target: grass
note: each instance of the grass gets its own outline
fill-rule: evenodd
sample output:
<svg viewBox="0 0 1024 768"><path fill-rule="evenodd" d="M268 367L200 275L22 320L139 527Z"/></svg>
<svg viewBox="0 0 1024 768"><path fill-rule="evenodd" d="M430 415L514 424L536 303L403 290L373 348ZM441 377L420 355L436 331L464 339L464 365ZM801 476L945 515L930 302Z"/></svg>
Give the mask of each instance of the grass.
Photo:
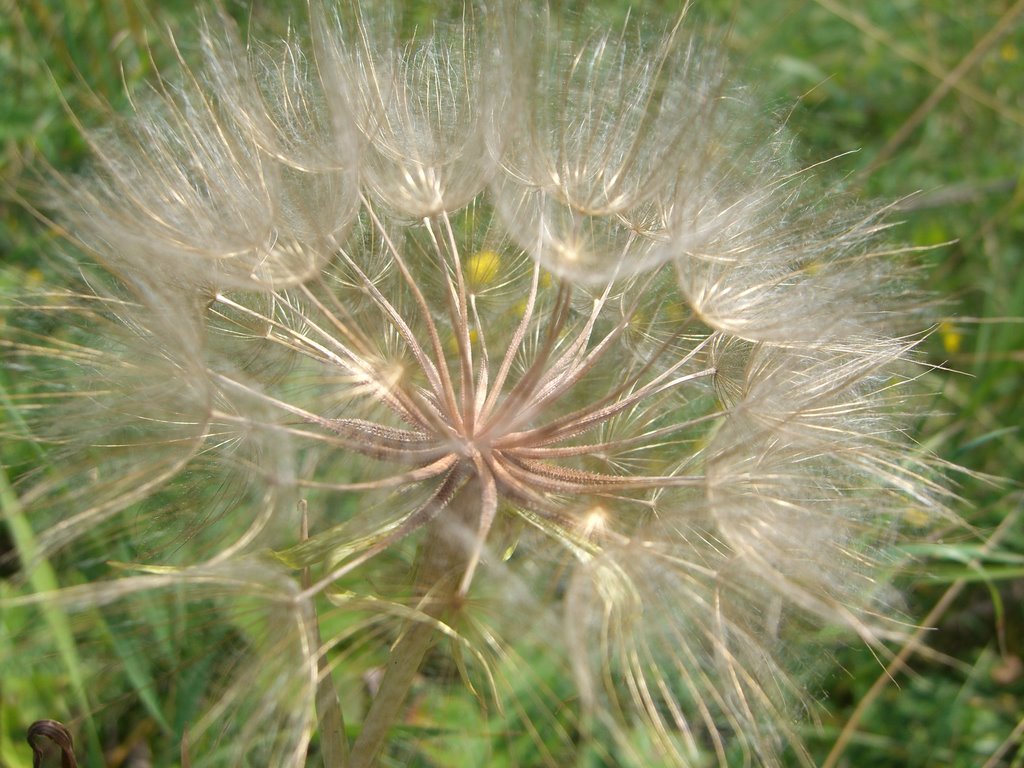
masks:
<svg viewBox="0 0 1024 768"><path fill-rule="evenodd" d="M1020 523L1024 469L1024 368L1024 87L1024 3L989 0L973 4L942 0L859 3L831 0L739 4L711 0L697 10L713 24L730 26L726 44L741 73L769 107L785 117L808 163L858 150L832 163L831 173L846 176L850 189L869 199L898 202L899 235L913 246L937 246L924 255L923 279L938 301L940 322L922 349L936 369L923 382L936 395L920 431L926 447L966 470L951 475L971 530L946 530L913 551L914 563L900 578L906 594L905 612L928 627L890 663L854 646L834 648L820 702L820 727L808 730L811 751L822 766L1024 766L1024 527ZM165 26L181 39L185 55L194 27L189 3L145 4L126 0L0 1L0 82L14 84L0 92L0 219L0 290L14 292L45 279L46 255L53 252L56 233L36 224L9 192L34 187L33 169L47 163L68 172L82 163L85 148L62 100L88 124L95 96L124 107L124 83L134 88L174 56L160 37ZM482 765L480 753L464 734L502 728L501 722L484 722L471 702L451 699L428 687L419 693L424 748L402 764L438 766ZM54 699L45 674L10 674L18 659L1 659L0 764L20 768L32 764L23 735L29 722L75 709L75 703ZM8 533L24 557L31 557L31 535L5 485L3 498ZM489 765L531 763L513 741L508 755L491 755ZM675 2L636 2L634 13L671 14ZM78 650L60 641L66 674L79 674ZM190 703L184 691L167 716L179 730ZM0 451L4 466L22 468L32 460L5 446ZM5 616L0 627L0 654L9 654L13 621ZM128 676L141 691L153 671L136 667ZM46 617L50 632L63 636L62 615ZM19 384L0 366L0 384L9 390ZM623 14L622 4L605 3L610 19ZM229 10L243 18L248 10L230 3ZM261 6L258 15L272 17L274 9ZM40 568L35 579L56 578ZM14 587L0 583L0 597Z"/></svg>

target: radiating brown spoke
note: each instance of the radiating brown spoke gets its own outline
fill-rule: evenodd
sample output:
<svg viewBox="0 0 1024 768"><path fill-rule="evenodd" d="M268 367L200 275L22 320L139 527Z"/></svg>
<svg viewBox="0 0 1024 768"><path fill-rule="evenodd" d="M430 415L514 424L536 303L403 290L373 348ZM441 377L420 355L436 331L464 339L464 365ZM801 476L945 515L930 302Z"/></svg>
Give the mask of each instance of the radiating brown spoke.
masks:
<svg viewBox="0 0 1024 768"><path fill-rule="evenodd" d="M640 490L670 487L693 487L702 483L702 478L686 476L650 476L638 475L620 476L591 472L569 468L534 460L521 459L511 456L505 466L510 475L517 477L527 483L546 490L560 493L599 492L604 489L631 490Z"/></svg>
<svg viewBox="0 0 1024 768"><path fill-rule="evenodd" d="M314 596L364 563L393 546L398 541L418 530L435 518L444 510L455 495L466 484L466 478L454 470L450 470L433 494L426 501L407 516L400 525L375 544L355 557L348 560L304 591L303 596Z"/></svg>

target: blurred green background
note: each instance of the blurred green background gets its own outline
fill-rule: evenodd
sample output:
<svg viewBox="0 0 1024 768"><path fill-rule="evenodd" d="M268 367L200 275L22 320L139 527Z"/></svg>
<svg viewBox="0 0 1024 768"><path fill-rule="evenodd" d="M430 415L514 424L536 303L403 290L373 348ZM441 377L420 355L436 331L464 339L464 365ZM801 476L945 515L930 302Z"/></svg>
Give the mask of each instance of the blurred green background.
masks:
<svg viewBox="0 0 1024 768"><path fill-rule="evenodd" d="M880 660L854 643L834 645L819 709L820 726L807 728L807 739L818 764L852 766L1023 766L1024 753L1024 527L1020 522L1024 468L1024 378L1024 187L1024 2L940 0L838 0L753 2L709 0L694 7L694 20L721 30L740 79L750 84L768 110L786 119L807 164L858 149L824 168L867 200L899 202L897 237L913 246L938 246L923 255L925 285L939 301L935 331L922 347L928 362L943 368L927 374L923 383L936 394L919 430L926 448L970 471L950 476L973 532L947 529L914 550L915 560L899 578L907 595L907 614L934 627L904 653L910 669L887 674ZM70 111L89 126L99 119L96 98L125 109L126 93L175 61L168 30L189 58L197 36L194 3L125 0L0 0L0 293L14 293L46 281L46 256L56 251L57 234L34 220L17 198L36 191L38 170L48 164L73 173L87 153ZM0 766L27 767L32 761L23 739L28 722L53 715L45 678L28 675L29 683L0 682ZM224 4L245 25L281 31L289 13L301 17L305 3ZM634 15L671 20L679 2L634 2ZM415 765L470 765L455 751L424 749ZM600 6L610 25L619 23L627 11L622 2L580 3L564 7ZM444 709L472 733L472 707L448 700ZM420 1L413 14L424 19L450 4ZM8 466L15 459L1 447L0 456ZM0 636L0 655L11 647ZM976 473L1004 478L991 483Z"/></svg>

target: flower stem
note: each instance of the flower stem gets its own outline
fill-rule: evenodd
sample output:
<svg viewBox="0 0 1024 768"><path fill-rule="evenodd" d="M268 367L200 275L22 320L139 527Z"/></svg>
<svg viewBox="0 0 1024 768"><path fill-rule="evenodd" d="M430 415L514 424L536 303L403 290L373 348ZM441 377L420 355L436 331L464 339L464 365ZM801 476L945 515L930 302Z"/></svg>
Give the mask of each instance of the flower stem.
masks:
<svg viewBox="0 0 1024 768"><path fill-rule="evenodd" d="M348 746L340 700L332 675L330 665L323 652L323 647L318 618L314 623L314 638L317 650L317 662L319 679L316 691L316 709L320 734L321 750L325 768L348 768L349 760ZM306 503L303 499L299 504L301 516L300 542L308 541L308 516ZM302 584L304 589L308 589L311 582L310 571L308 567L303 570ZM313 602L315 612L315 598Z"/></svg>
<svg viewBox="0 0 1024 768"><path fill-rule="evenodd" d="M398 719L414 679L435 638L436 623L458 605L457 589L461 575L467 564L470 547L466 545L480 513L479 488L475 482L471 482L457 493L448 506L430 525L425 539L421 546L416 578L417 589L421 597L419 608L422 617L410 620L390 653L381 682L350 754L349 768L369 768L373 766L391 728Z"/></svg>

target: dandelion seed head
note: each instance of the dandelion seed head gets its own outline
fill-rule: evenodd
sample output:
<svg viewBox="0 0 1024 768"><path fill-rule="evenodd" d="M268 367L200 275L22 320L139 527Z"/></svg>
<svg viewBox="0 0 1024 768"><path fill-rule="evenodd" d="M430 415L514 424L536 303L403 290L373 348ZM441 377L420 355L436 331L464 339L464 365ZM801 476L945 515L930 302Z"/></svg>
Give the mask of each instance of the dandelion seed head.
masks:
<svg viewBox="0 0 1024 768"><path fill-rule="evenodd" d="M91 458L70 463L62 482L28 483L22 502L36 514L45 555L95 545L94 533L126 544L135 560L173 563L185 587L211 567L218 577L262 551L304 583L289 604L301 613L321 594L341 609L427 624L462 649L477 631L477 664L494 686L488 653L507 661L515 643L477 613L476 596L524 596L540 627L559 615L561 644L545 636L577 680L583 731L612 733L617 749L630 753L629 730L642 721L663 764L686 765L703 751L727 765L733 749L771 764L784 743L803 756L790 709L806 695L781 653L802 621L840 624L876 643L896 628L877 616L884 592L874 577L905 516L917 523L943 511L926 462L908 451L903 431L914 337L891 319L913 314L875 216L822 208L808 172L789 166L781 132L750 148L749 99L729 85L721 59L678 25L652 43L634 29L562 39L557 19L498 8L400 40L388 14L314 6L310 50L297 40L261 47L203 28L204 63L174 85L162 80L117 130L91 139L97 159L91 176L61 181L60 212L77 244L98 262L63 308L35 306L93 333L46 341L26 322L8 343L21 361L61 373L60 395L25 404L39 435ZM161 547L139 546L137 522L161 494L201 488L160 509ZM319 655L342 641L328 638L295 660L315 680ZM301 743L284 740L288 763L300 765ZM275 708L274 680L260 677L264 702ZM299 507L309 513L309 535L297 542ZM99 479L82 486L86 463Z"/></svg>

